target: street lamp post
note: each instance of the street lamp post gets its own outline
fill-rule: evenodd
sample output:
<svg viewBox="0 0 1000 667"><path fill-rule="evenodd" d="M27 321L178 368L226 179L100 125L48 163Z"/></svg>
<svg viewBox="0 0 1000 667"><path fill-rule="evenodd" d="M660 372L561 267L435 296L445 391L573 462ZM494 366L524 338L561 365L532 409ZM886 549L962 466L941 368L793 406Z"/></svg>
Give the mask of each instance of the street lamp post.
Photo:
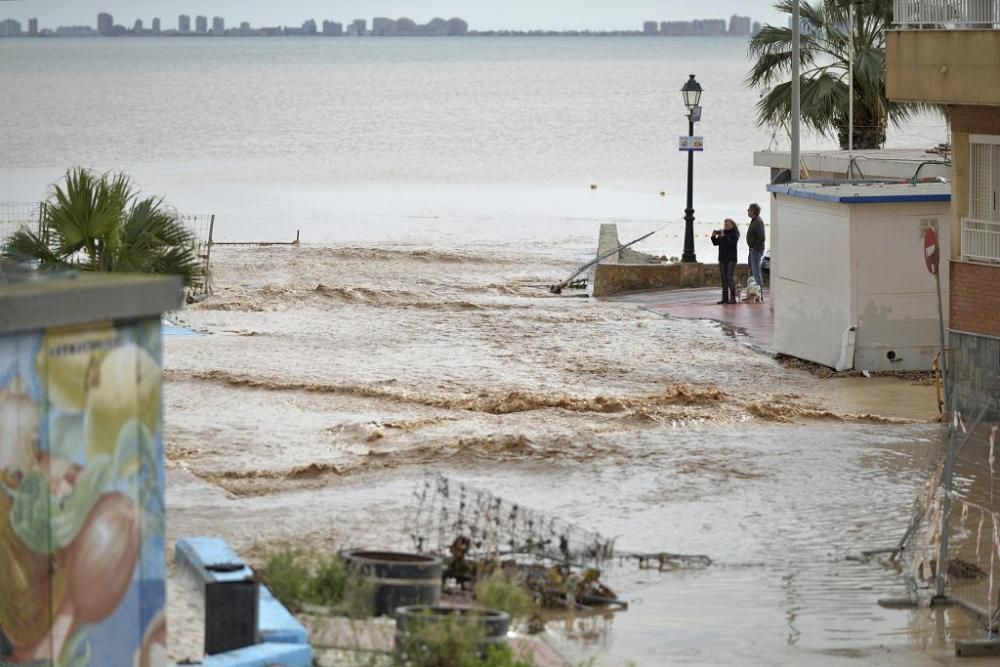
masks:
<svg viewBox="0 0 1000 667"><path fill-rule="evenodd" d="M681 261L693 263L697 261L694 246L694 224L693 193L693 145L688 145L688 154L687 207L685 211L685 233L684 248ZM701 117L700 99L703 90L700 84L695 80L695 75L691 74L682 89L684 103L688 110L689 130L689 137L694 137L694 125Z"/></svg>

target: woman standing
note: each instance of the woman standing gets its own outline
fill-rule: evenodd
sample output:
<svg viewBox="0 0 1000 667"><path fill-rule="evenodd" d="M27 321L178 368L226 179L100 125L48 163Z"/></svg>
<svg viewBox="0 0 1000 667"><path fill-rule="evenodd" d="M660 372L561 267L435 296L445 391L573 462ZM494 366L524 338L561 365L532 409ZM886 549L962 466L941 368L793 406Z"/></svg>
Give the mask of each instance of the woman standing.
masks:
<svg viewBox="0 0 1000 667"><path fill-rule="evenodd" d="M740 238L740 233L733 219L725 219L723 230L714 230L711 236L712 243L719 247L719 262L722 285L722 299L719 304L737 303L735 276L735 269L737 262L738 243Z"/></svg>

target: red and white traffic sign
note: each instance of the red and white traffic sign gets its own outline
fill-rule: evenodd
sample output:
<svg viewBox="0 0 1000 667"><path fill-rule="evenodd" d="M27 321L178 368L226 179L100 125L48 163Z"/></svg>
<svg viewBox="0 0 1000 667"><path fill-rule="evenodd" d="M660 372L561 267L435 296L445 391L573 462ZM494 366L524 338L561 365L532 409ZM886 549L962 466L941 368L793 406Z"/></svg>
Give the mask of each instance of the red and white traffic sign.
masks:
<svg viewBox="0 0 1000 667"><path fill-rule="evenodd" d="M928 271L933 275L937 275L939 271L940 251L936 231L932 228L928 228L924 237L924 258Z"/></svg>

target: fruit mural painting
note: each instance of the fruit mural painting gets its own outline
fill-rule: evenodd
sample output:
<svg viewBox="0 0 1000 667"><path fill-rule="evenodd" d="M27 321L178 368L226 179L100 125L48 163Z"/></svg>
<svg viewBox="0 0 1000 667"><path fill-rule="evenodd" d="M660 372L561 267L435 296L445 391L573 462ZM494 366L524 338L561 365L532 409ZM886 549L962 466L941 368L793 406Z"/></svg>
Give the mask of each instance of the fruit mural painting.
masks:
<svg viewBox="0 0 1000 667"><path fill-rule="evenodd" d="M86 328L0 336L0 564L0 665L72 667L159 667L166 664L165 583L161 403L160 322L154 319L124 324L91 326Z"/></svg>

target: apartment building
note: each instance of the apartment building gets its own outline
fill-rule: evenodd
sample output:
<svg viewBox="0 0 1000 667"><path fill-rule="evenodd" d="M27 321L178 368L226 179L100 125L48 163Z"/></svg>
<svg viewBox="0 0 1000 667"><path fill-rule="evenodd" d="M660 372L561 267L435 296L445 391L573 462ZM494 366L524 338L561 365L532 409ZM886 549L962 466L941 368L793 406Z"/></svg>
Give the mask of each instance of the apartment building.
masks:
<svg viewBox="0 0 1000 667"><path fill-rule="evenodd" d="M973 410L980 397L1000 395L1000 0L924 0L918 3L896 0L893 28L888 35L886 56L888 97L894 101L939 104L947 109L952 138L951 250L948 265L941 268L950 272L949 356L954 390L962 410Z"/></svg>

